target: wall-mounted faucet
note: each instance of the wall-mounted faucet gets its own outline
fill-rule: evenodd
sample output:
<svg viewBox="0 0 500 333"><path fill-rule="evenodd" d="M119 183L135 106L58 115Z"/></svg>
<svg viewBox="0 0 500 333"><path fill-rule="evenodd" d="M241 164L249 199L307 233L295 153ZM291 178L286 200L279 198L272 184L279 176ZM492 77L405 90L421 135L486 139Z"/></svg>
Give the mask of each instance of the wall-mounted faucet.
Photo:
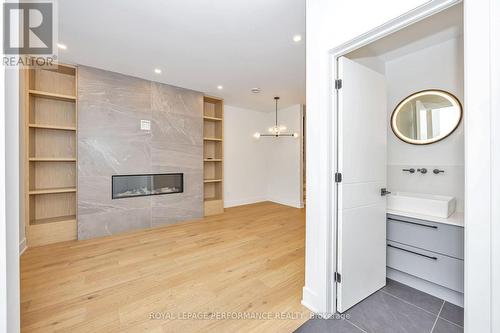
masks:
<svg viewBox="0 0 500 333"><path fill-rule="evenodd" d="M411 174L415 173L416 172L420 172L418 173L424 174L428 173L428 169L426 168L419 168L417 169L411 168L407 169L402 169L402 171L407 172ZM434 168L433 173L437 175L445 172L445 170L435 169Z"/></svg>

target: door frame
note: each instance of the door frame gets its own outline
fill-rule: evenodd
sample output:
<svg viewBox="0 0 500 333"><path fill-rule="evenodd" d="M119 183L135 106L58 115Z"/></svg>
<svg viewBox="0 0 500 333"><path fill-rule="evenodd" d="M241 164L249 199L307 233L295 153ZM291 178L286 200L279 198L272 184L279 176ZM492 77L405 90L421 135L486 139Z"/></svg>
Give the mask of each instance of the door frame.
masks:
<svg viewBox="0 0 500 333"><path fill-rule="evenodd" d="M398 31L462 2L462 0L435 0L426 3L364 34L358 36L334 48L329 51L330 81L330 90L332 92L329 109L332 111L328 114L329 119L328 123L329 129L329 147L328 152L329 170L332 170L331 175L338 171L338 163L337 159L338 147L338 95L335 89L335 80L339 77L338 60L340 57ZM335 282L334 275L337 270L337 254L338 238L337 231L338 205L337 186L332 177L332 181L328 182L328 189L330 201L329 218L330 223L328 224L327 257L326 281L330 281L327 285L327 306L331 313L337 312L336 300L337 292L337 283Z"/></svg>

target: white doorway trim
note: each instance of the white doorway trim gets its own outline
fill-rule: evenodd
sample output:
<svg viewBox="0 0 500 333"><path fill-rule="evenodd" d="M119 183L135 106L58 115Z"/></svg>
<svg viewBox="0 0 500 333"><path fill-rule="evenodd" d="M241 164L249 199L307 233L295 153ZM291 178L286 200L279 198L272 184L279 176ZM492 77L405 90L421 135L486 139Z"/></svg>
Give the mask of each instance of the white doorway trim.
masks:
<svg viewBox="0 0 500 333"><path fill-rule="evenodd" d="M349 41L336 47L330 51L330 66L331 70L330 85L330 91L334 92L334 83L336 78L338 78L338 71L337 62L338 58L375 41L398 31L406 27L462 2L461 0L433 0L407 13ZM327 306L330 313L336 312L336 289L334 279L334 273L336 272L337 242L337 218L336 214L337 208L337 196L335 182L330 180L328 188L331 200L330 205L333 208L329 210L329 223L327 255L327 260L326 281L329 281L327 288ZM331 103L329 108L331 111L328 115L329 119L330 147L328 154L329 168L332 174L337 170L337 118L336 120L338 102L336 93L332 93Z"/></svg>

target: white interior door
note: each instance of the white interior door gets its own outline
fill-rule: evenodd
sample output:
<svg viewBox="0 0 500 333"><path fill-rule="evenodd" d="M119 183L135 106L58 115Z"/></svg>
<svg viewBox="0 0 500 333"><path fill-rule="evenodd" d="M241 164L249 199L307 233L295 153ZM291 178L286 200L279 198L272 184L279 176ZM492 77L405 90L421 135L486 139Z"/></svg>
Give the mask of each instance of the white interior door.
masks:
<svg viewBox="0 0 500 333"><path fill-rule="evenodd" d="M342 81L342 86L338 91L338 170L342 175L342 179L338 186L337 224L338 246L337 271L340 275L340 282L337 282L337 311L343 312L384 286L386 275L386 199L381 194L381 189L386 187L386 163L387 132L386 85L384 76L347 58L341 57L339 61L339 77Z"/></svg>

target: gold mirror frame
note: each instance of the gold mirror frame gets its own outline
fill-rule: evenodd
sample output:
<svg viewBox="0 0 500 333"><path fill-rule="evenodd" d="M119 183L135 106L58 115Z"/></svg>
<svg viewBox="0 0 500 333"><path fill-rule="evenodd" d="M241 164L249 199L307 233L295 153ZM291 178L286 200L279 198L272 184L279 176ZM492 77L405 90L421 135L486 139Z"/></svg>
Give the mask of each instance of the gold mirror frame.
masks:
<svg viewBox="0 0 500 333"><path fill-rule="evenodd" d="M430 90L425 90L414 93L408 96L399 103L394 110L391 116L391 127L393 132L398 138L404 142L409 143L415 145L426 145L441 141L442 140L449 136L457 129L461 122L463 117L463 109L461 104L457 97L447 91L435 89L428 89ZM416 97L430 94L430 93L441 96L446 99L450 101L453 105L457 106L460 112L460 115L457 122L451 131L445 134L436 137L431 139L423 140L417 140L409 138L399 131L396 125L396 117L401 110L404 105L410 100Z"/></svg>

